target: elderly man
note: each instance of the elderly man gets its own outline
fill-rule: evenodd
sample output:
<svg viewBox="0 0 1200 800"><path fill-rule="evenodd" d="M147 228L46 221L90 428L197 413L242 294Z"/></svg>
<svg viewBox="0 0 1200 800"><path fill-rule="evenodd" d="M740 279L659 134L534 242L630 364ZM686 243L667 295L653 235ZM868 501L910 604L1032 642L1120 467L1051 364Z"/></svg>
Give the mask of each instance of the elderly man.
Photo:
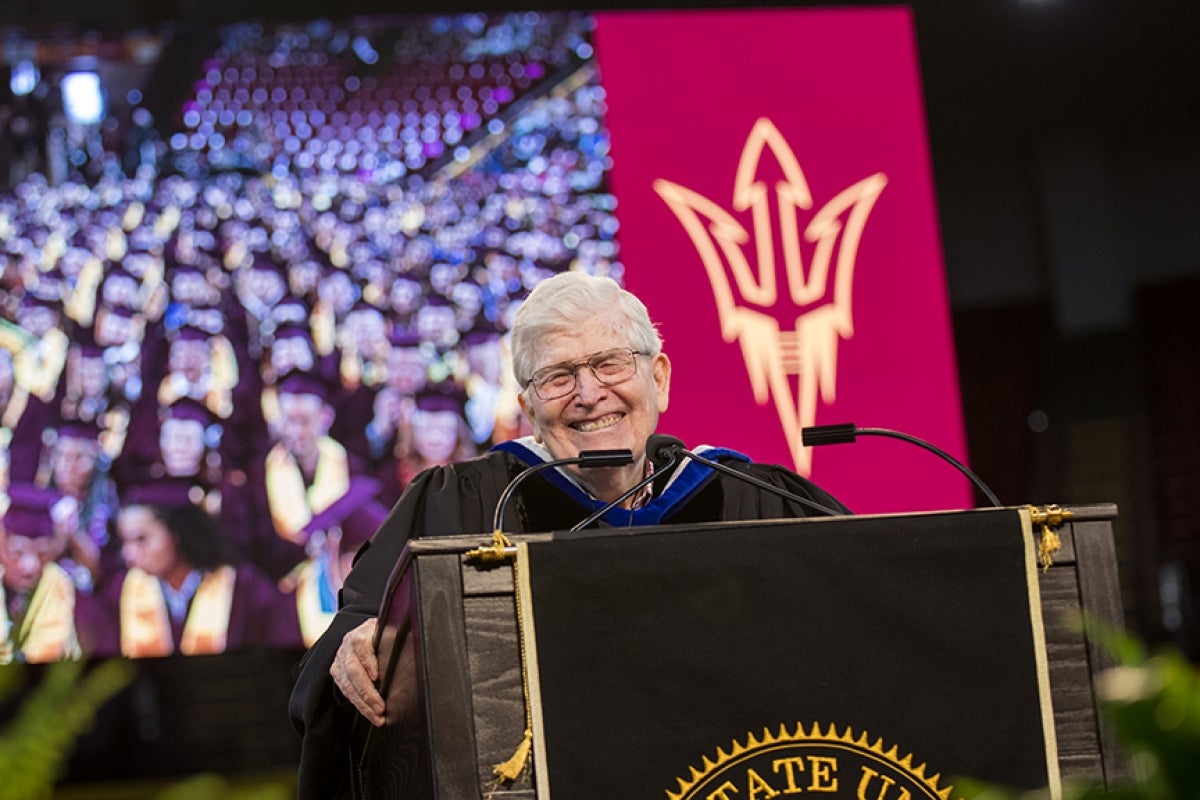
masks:
<svg viewBox="0 0 1200 800"><path fill-rule="evenodd" d="M544 471L521 483L518 501L506 506L505 530L543 531L568 529L624 494L652 472L645 446L669 400L671 363L642 302L610 279L566 272L540 283L521 307L512 330L514 373L521 388L519 402L532 427L533 436L499 445L481 458L428 470L413 480L344 583L341 609L323 637L307 654L291 701L292 718L304 736L299 787L301 797L331 797L343 790L342 758L334 748L352 713L360 714L376 726L385 723L386 707L374 685L379 669L372 645L376 613L390 573L409 537L490 532L495 507L506 485L527 466L592 450L629 449L634 458L625 466L583 469L573 465ZM603 526L796 517L809 513L804 506L690 461L681 467L695 479L669 482L669 471L596 522ZM753 464L733 451L712 450L709 457L836 512L846 511L837 501L800 476L779 467Z"/></svg>

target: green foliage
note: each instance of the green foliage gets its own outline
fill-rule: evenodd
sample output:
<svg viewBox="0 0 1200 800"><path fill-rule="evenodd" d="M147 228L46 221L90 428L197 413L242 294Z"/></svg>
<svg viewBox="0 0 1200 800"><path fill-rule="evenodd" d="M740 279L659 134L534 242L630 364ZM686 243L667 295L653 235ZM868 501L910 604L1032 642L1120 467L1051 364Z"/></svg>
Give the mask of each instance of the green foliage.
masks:
<svg viewBox="0 0 1200 800"><path fill-rule="evenodd" d="M1123 742L1129 747L1142 774L1146 798L1200 798L1200 672L1179 653L1172 650L1161 652L1139 663L1127 663L1100 676L1098 687L1106 712Z"/></svg>
<svg viewBox="0 0 1200 800"><path fill-rule="evenodd" d="M0 734L0 800L37 800L51 796L54 783L60 775L76 739L93 724L96 713L105 702L131 682L134 672L132 665L122 660L111 660L97 665L84 673L85 665L78 661L65 661L48 665L39 684L22 703L15 716ZM0 700L10 697L23 683L23 668L16 664L0 668Z"/></svg>
<svg viewBox="0 0 1200 800"><path fill-rule="evenodd" d="M1097 691L1103 712L1133 760L1137 779L1131 783L1107 788L1085 782L1064 782L1063 800L1187 800L1200 797L1200 671L1176 650L1168 648L1150 655L1137 639L1091 622L1087 626L1088 635L1104 643L1118 661L1118 666L1097 676ZM1049 796L1046 790L1020 794L976 782L956 781L954 787L971 800L1038 800Z"/></svg>
<svg viewBox="0 0 1200 800"><path fill-rule="evenodd" d="M0 733L0 800L46 800L54 796L54 784L61 776L77 737L89 729L100 707L132 681L135 671L132 663L121 658L97 664L88 671L80 661L65 661L47 665L39 683L22 702L16 714ZM277 777L231 782L218 774L202 773L161 788L149 786L136 790L126 786L126 791L154 800L209 800L220 797L224 800L291 800L295 791L294 782ZM13 696L26 685L26 668L21 665L0 666L0 704Z"/></svg>
<svg viewBox="0 0 1200 800"><path fill-rule="evenodd" d="M222 776L204 772L173 785L154 795L154 800L208 800L219 797L225 800L289 800L294 794L294 787L286 783L267 781L250 784L233 785Z"/></svg>

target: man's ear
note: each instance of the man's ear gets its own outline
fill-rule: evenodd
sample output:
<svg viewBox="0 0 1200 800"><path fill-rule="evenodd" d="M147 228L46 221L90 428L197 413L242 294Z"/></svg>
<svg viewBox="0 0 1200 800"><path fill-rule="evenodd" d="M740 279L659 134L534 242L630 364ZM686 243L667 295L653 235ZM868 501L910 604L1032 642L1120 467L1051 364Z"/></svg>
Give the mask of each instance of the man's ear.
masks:
<svg viewBox="0 0 1200 800"><path fill-rule="evenodd" d="M539 424L536 417L531 408L525 392L519 392L517 396L519 406L529 423L536 442L541 443L542 437Z"/></svg>
<svg viewBox="0 0 1200 800"><path fill-rule="evenodd" d="M669 357L664 353L659 353L653 360L652 373L656 388L658 412L664 413L668 409L671 372L671 365Z"/></svg>

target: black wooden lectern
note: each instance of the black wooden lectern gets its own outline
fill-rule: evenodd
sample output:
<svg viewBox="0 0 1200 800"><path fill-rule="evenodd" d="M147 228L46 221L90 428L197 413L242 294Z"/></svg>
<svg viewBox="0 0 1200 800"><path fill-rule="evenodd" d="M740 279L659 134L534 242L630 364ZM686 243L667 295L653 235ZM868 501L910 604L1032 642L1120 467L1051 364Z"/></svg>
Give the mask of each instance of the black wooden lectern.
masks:
<svg viewBox="0 0 1200 800"><path fill-rule="evenodd" d="M1112 781L1127 774L1126 764L1098 718L1092 677L1112 662L1066 612L1082 610L1119 628L1121 617L1111 526L1114 505L1072 507L1050 569L1025 572L1033 592L987 589L986 616L963 605L977 585L970 562L1003 560L973 547L974 528L1013 510L644 528L631 531L513 536L531 573L466 558L486 537L440 537L410 542L381 611L381 682L394 722L379 730L363 724L353 739L358 794L365 798L501 798L577 800L590 795L667 798L772 796L771 791L841 791L878 794L911 779L910 796L935 796L954 776L927 774L956 762L954 752L926 742L940 730L997 730L996 739L1024 739L1009 725L1023 714L1047 741L1048 773ZM972 710L976 674L987 688L992 667L1003 684L1010 670L992 663L1009 650L1001 622L1023 637L1036 611L1027 666L1029 680L996 689L1024 695L1018 704L987 696ZM664 689L622 694L620 671L663 656L670 677ZM510 759L530 720L533 724L535 765L510 784L496 784L492 766ZM872 698L873 687L912 666L901 686L918 693L892 701L893 689ZM614 556L618 566L597 578L570 564L574 550L589 564ZM538 655L523 670L518 605L525 607L526 645ZM984 761L975 777L1004 780L1007 766ZM692 676L704 686L698 700L685 700L680 687ZM610 622L605 631L586 616L599 608ZM866 710L841 711L842 697L864 702ZM570 772L598 769L572 790ZM836 609L851 614L826 623L821 615ZM681 743L708 723L715 732ZM678 596L680 621L666 608ZM628 644L602 639L629 632ZM592 662L587 647L606 641ZM782 582L770 576L785 561ZM947 662L946 677L929 674Z"/></svg>

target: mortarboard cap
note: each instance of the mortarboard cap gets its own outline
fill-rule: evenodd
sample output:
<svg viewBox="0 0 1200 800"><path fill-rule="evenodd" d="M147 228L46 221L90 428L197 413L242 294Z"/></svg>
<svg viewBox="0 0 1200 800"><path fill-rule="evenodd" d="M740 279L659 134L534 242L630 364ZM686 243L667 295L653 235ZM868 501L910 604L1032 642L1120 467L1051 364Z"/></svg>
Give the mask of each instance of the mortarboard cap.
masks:
<svg viewBox="0 0 1200 800"><path fill-rule="evenodd" d="M325 401L329 401L330 391L330 385L316 374L296 371L289 373L279 381L278 390L279 394L307 394L314 395Z"/></svg>
<svg viewBox="0 0 1200 800"><path fill-rule="evenodd" d="M127 485L120 494L121 504L126 507L136 505L167 507L180 507L192 503L192 496L193 485L189 480L160 479L149 482Z"/></svg>
<svg viewBox="0 0 1200 800"><path fill-rule="evenodd" d="M210 339L212 334L200 327L192 324L184 324L170 332L170 337L172 341L178 340L193 341L206 341Z"/></svg>
<svg viewBox="0 0 1200 800"><path fill-rule="evenodd" d="M14 484L8 488L9 505L3 516L3 524L5 531L11 535L33 538L40 538L52 536L54 532L54 508L57 503L65 498L52 489L39 487L32 484Z"/></svg>
<svg viewBox="0 0 1200 800"><path fill-rule="evenodd" d="M415 405L418 410L429 412L450 411L461 415L464 410L467 398L465 391L461 386L452 381L444 381L426 387L417 394L415 400Z"/></svg>
<svg viewBox="0 0 1200 800"><path fill-rule="evenodd" d="M62 438L70 438L97 441L101 432L99 427L95 420L86 421L81 419L69 419L60 421L56 427L57 437Z"/></svg>
<svg viewBox="0 0 1200 800"><path fill-rule="evenodd" d="M130 319L134 317L136 310L126 305L118 303L109 303L102 306L102 310L109 315L121 318Z"/></svg>
<svg viewBox="0 0 1200 800"><path fill-rule="evenodd" d="M251 262L250 269L260 271L272 273L285 278L285 272L283 267L268 254L259 252L254 254Z"/></svg>
<svg viewBox="0 0 1200 800"><path fill-rule="evenodd" d="M496 341L501 338L501 332L496 326L485 318L478 319L471 329L464 334L463 341L467 346L483 344Z"/></svg>
<svg viewBox="0 0 1200 800"><path fill-rule="evenodd" d="M303 338L311 343L313 338L311 331L307 326L300 324L285 324L275 331L274 338L277 341L288 339L292 339Z"/></svg>
<svg viewBox="0 0 1200 800"><path fill-rule="evenodd" d="M195 275L206 277L206 270L197 263L189 261L177 261L170 273L172 279L177 276L186 274Z"/></svg>
<svg viewBox="0 0 1200 800"><path fill-rule="evenodd" d="M389 333L389 343L394 347L419 347L422 343L421 337L415 330L407 326L398 324L393 324Z"/></svg>
<svg viewBox="0 0 1200 800"><path fill-rule="evenodd" d="M190 420L198 422L206 428L214 422L212 412L203 404L191 398L182 397L162 410L162 419Z"/></svg>
<svg viewBox="0 0 1200 800"><path fill-rule="evenodd" d="M43 296L33 291L26 291L22 297L20 303L20 307L25 309L38 307L51 308L55 309L59 308L60 304L57 298Z"/></svg>

